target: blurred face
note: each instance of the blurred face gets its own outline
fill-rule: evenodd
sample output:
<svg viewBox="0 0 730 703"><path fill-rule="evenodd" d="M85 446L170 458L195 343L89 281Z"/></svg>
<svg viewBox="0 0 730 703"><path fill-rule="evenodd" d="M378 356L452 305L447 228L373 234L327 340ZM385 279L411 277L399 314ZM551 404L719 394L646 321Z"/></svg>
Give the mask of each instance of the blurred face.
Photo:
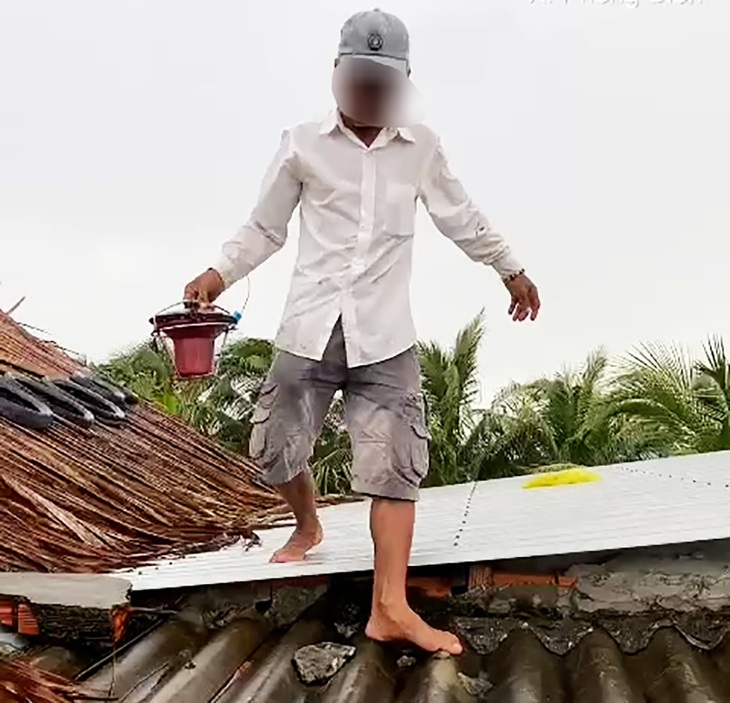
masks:
<svg viewBox="0 0 730 703"><path fill-rule="evenodd" d="M333 78L333 90L337 104L344 115L360 125L374 127L396 126L396 117L403 99L408 81L405 75L395 69L364 59L355 59L347 58L337 62Z"/></svg>

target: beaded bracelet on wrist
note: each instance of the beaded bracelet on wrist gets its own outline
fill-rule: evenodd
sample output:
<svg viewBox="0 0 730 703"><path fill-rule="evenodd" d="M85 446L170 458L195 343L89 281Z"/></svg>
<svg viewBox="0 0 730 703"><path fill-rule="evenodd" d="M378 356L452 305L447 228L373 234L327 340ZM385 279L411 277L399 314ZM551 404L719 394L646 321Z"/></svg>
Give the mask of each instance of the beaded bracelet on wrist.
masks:
<svg viewBox="0 0 730 703"><path fill-rule="evenodd" d="M511 274L504 278L503 277L503 282L506 284L510 283L525 273L525 269L522 269L518 271Z"/></svg>

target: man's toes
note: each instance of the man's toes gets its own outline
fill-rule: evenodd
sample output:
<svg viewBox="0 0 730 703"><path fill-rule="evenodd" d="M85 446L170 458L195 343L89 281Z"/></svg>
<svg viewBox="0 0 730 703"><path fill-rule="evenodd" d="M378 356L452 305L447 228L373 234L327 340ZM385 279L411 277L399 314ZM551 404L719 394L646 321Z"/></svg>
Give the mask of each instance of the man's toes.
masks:
<svg viewBox="0 0 730 703"><path fill-rule="evenodd" d="M440 631L438 634L440 635L438 643L438 650L454 655L459 655L463 653L463 646L457 636L452 633L444 631Z"/></svg>

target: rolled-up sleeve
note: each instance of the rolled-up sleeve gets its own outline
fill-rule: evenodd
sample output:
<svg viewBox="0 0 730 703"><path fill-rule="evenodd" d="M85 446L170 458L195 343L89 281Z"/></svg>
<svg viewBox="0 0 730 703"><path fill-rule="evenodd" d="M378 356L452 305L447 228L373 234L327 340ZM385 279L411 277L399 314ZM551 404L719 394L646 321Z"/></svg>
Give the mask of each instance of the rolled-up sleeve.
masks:
<svg viewBox="0 0 730 703"><path fill-rule="evenodd" d="M488 220L470 198L459 180L451 172L442 145L438 142L434 153L425 170L420 186L419 195L434 223L441 233L452 241L473 260L492 266L503 279L522 270L522 266L513 254L502 236L493 230Z"/></svg>
<svg viewBox="0 0 730 703"><path fill-rule="evenodd" d="M284 246L287 238L289 222L300 198L302 185L298 172L297 164L290 133L286 130L282 136L280 146L264 177L257 203L246 224L228 241L223 244L221 257L213 268L218 271L227 287L246 276Z"/></svg>

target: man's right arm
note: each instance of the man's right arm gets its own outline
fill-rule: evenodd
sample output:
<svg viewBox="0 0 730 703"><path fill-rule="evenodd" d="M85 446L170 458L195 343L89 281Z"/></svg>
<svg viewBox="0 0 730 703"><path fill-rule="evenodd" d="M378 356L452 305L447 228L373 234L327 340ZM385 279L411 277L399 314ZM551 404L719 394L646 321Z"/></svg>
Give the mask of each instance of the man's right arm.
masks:
<svg viewBox="0 0 730 703"><path fill-rule="evenodd" d="M257 203L247 223L228 241L222 246L222 256L214 267L221 277L226 288L246 276L281 248L286 242L289 221L299 201L302 187L295 155L292 148L290 132L285 131L282 136L280 147L265 175Z"/></svg>
<svg viewBox="0 0 730 703"><path fill-rule="evenodd" d="M279 148L265 175L257 202L246 224L229 240L223 244L221 257L213 267L199 276L185 288L185 300L197 300L204 303L211 302L227 288L246 276L281 248L286 242L289 221L299 201L302 185L289 131L284 131Z"/></svg>

